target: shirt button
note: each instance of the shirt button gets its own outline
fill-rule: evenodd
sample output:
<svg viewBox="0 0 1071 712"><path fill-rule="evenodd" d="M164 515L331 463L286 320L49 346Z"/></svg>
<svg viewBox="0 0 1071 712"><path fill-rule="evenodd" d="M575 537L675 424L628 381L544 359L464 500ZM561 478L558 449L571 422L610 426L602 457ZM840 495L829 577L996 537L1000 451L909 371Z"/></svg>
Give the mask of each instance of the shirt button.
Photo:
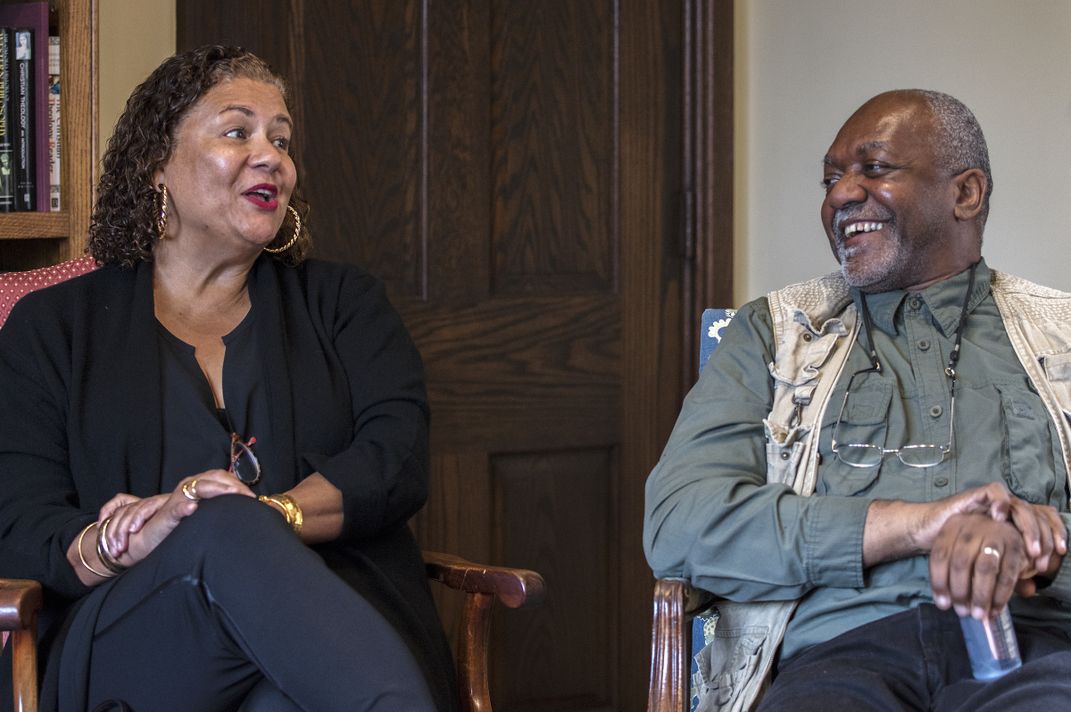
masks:
<svg viewBox="0 0 1071 712"><path fill-rule="evenodd" d="M929 413L933 418L939 418L943 413L943 409L941 405L935 405L930 408Z"/></svg>
<svg viewBox="0 0 1071 712"><path fill-rule="evenodd" d="M949 482L948 478L944 477L938 477L934 479L934 485L937 487L946 487Z"/></svg>
<svg viewBox="0 0 1071 712"><path fill-rule="evenodd" d="M780 457L782 460L786 460L790 459L790 452L786 450L780 453Z"/></svg>
<svg viewBox="0 0 1071 712"><path fill-rule="evenodd" d="M920 339L917 343L917 347L922 351L928 350L930 346L929 340L925 339Z"/></svg>
<svg viewBox="0 0 1071 712"><path fill-rule="evenodd" d="M922 303L920 297L911 297L908 302L911 309L916 310L920 309Z"/></svg>

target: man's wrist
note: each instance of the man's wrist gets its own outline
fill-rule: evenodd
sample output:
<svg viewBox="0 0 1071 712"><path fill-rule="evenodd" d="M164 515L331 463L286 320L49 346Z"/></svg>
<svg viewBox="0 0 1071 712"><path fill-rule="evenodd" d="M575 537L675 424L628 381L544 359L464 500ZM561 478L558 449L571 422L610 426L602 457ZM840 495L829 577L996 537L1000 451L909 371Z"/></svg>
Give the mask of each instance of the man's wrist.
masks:
<svg viewBox="0 0 1071 712"><path fill-rule="evenodd" d="M930 518L929 505L893 500L874 500L869 503L864 531L864 566L869 567L883 562L921 554L928 552L932 545L933 534L927 534L927 522Z"/></svg>

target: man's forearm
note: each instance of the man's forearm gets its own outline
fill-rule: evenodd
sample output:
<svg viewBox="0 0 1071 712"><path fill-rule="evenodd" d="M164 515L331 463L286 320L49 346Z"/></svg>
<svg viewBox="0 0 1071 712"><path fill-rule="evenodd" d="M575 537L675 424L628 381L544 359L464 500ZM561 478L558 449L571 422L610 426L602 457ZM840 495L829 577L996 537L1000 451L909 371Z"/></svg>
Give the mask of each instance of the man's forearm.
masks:
<svg viewBox="0 0 1071 712"><path fill-rule="evenodd" d="M867 568L883 562L929 553L940 529L950 517L956 514L985 513L1002 520L1006 517L1010 508L1010 495L1000 482L983 487L975 488L938 501L918 503L895 500L874 500L868 508L863 537L863 566Z"/></svg>
<svg viewBox="0 0 1071 712"><path fill-rule="evenodd" d="M867 568L885 562L927 553L929 548L919 544L918 533L922 529L923 509L928 505L899 501L878 500L871 503L868 509L863 538L863 567Z"/></svg>

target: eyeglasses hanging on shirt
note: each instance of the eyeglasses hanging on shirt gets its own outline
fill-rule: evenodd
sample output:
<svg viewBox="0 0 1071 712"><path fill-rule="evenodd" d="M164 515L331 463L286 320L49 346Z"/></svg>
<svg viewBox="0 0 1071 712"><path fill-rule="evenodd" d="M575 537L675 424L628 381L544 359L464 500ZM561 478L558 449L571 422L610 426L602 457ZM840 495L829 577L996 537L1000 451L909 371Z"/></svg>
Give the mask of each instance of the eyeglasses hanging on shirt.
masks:
<svg viewBox="0 0 1071 712"><path fill-rule="evenodd" d="M230 464L227 470L235 475L242 482L251 487L259 482L261 475L261 470L259 462L252 449L256 441L254 436L244 443L238 434L232 431L230 437L231 441L230 450Z"/></svg>
<svg viewBox="0 0 1071 712"><path fill-rule="evenodd" d="M217 416L225 431L230 432L230 448L229 463L227 470L247 486L252 487L260 481L261 475L261 467L258 459L252 449L257 440L254 436L244 441L238 434L229 412L226 408L217 408Z"/></svg>
<svg viewBox="0 0 1071 712"><path fill-rule="evenodd" d="M890 449L878 445L858 443L840 443L839 436L841 424L855 378L864 373L880 373L882 369L873 341L871 318L865 295L862 299L862 316L871 365L855 372L850 377L834 429L831 446L838 459L846 465L857 468L871 468L879 466L886 456L894 454L906 466L916 468L932 467L941 463L952 451L954 443L954 423L957 374L955 367L958 361L963 332L968 316L968 306L974 283L976 264L970 267L968 285L955 335L955 341L945 368L945 375L950 380L951 401L949 411L949 432L947 445L927 444L910 444Z"/></svg>

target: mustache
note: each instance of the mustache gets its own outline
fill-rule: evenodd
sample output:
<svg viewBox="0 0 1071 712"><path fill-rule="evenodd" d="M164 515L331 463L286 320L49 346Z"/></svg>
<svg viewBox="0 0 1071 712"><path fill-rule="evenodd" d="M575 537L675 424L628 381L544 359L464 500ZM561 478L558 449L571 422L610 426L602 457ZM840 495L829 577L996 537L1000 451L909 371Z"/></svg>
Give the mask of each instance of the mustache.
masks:
<svg viewBox="0 0 1071 712"><path fill-rule="evenodd" d="M859 204L835 210L832 219L832 230L838 245L844 244L845 236L841 226L853 222L864 221L885 222L891 226L895 225L895 217L892 212L884 208L876 206L866 207Z"/></svg>

